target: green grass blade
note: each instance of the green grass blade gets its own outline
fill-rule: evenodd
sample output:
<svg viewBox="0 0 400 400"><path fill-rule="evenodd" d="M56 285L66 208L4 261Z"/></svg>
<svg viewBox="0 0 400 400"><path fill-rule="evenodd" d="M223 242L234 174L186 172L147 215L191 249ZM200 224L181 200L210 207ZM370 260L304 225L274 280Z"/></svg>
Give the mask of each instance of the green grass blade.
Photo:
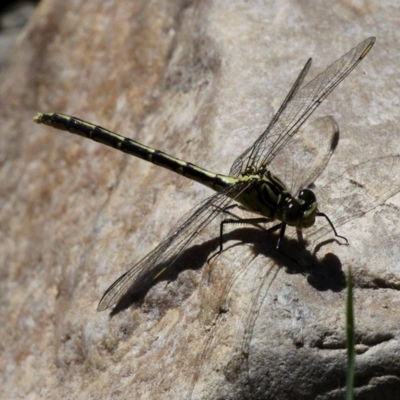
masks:
<svg viewBox="0 0 400 400"><path fill-rule="evenodd" d="M346 394L346 400L354 400L354 390L355 368L355 328L354 321L353 298L353 285L351 268L349 268L347 283L347 290L346 313L346 328L347 350L347 371Z"/></svg>

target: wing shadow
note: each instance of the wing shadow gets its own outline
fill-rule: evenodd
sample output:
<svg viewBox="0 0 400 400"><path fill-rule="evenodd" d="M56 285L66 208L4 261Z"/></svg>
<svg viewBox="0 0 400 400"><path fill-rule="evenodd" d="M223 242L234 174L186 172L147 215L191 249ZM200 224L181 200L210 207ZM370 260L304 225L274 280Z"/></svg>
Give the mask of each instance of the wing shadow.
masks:
<svg viewBox="0 0 400 400"><path fill-rule="evenodd" d="M254 227L237 228L224 234L223 241L224 245L223 254L233 247L245 245L250 246L253 254L253 259L261 255L271 260L279 269L283 268L288 274L301 274L305 276L309 284L317 290L322 291L330 290L336 292L343 290L346 286L346 280L340 260L334 253L328 253L321 259L306 249L306 244L301 240L284 237L279 250L275 249L279 234L275 232L281 226L279 224L265 231ZM198 245L194 245L183 251L170 266L157 264L147 273L154 276L154 272L166 268L161 277L150 281L147 285L133 285L129 292L117 303L110 313L110 318L135 304L139 307L143 305L145 297L153 286L162 281L171 282L176 281L180 273L186 270L200 270L208 261L218 249L221 240L217 237ZM335 239L318 244L318 249ZM229 246L229 241L237 242ZM192 289L187 293L187 297L191 294ZM169 307L165 304L165 313Z"/></svg>

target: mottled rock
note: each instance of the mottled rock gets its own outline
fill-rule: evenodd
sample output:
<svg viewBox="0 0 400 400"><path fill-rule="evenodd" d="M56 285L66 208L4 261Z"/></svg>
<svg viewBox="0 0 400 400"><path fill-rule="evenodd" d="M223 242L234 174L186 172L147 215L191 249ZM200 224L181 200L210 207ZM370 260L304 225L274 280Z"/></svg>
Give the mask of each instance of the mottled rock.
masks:
<svg viewBox="0 0 400 400"><path fill-rule="evenodd" d="M228 399L332 399L344 397L346 364L345 329L345 275L349 266L354 272L357 353L356 386L360 399L399 398L399 323L399 195L363 215L356 215L357 203L338 181L344 170L373 158L399 154L398 111L398 49L399 37L397 4L389 1L361 4L314 2L241 2L147 1L93 2L42 0L15 44L13 55L3 68L0 91L0 105L2 145L0 149L0 201L1 391L3 398ZM369 55L311 118L318 127L325 115L332 115L340 130L340 142L326 170L317 183L329 196L322 201L340 234L349 238L349 247L335 239L323 220L304 234L305 249L290 227L280 252L275 250L277 235L243 225L228 230L223 254L206 262L219 245L218 220L177 260L182 271L170 282L160 281L117 313L95 311L103 292L117 277L156 246L182 214L212 192L173 173L88 140L33 123L35 112L58 111L81 117L216 172L227 173L234 159L262 133L308 58L314 57L310 78L362 40L376 34L377 42ZM389 195L400 190L396 157L357 168L353 185L363 185L373 173L375 186ZM300 137L304 146L312 146L317 130ZM281 169L293 174L293 163ZM344 221L336 210L349 212Z"/></svg>

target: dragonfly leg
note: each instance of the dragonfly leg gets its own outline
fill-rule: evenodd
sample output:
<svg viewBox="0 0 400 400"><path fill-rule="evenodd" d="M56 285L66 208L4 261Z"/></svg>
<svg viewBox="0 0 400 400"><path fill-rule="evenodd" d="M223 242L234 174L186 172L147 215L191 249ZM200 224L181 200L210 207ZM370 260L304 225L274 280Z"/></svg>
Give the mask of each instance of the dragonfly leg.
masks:
<svg viewBox="0 0 400 400"><path fill-rule="evenodd" d="M220 224L220 241L219 250L210 257L207 262L210 263L211 260L216 256L222 253L223 249L223 247L224 225L229 224L250 224L257 227L261 229L264 229L258 224L262 223L266 223L271 222L268 218L262 217L258 217L260 218L238 219L227 219L223 220ZM228 207L229 208L233 208L236 206L241 209L241 207L237 205L233 205ZM272 230L276 229L276 225L275 227L269 228Z"/></svg>
<svg viewBox="0 0 400 400"><path fill-rule="evenodd" d="M348 244L349 243L347 238L343 236L339 235L338 234L333 224L329 218L325 213L319 212L315 215L319 217L323 217L327 220L331 227L336 237L340 238L344 240L345 240L346 244Z"/></svg>
<svg viewBox="0 0 400 400"><path fill-rule="evenodd" d="M282 225L280 231L278 240L276 246L277 251L280 248L281 242L284 236L286 228L286 223L282 223Z"/></svg>
<svg viewBox="0 0 400 400"><path fill-rule="evenodd" d="M259 217L259 218L237 219L226 219L221 222L220 227L220 248L218 254L222 252L223 248L223 233L224 225L229 224L250 224L262 229L263 228L258 225L261 223L266 223L271 222L271 220L265 217Z"/></svg>

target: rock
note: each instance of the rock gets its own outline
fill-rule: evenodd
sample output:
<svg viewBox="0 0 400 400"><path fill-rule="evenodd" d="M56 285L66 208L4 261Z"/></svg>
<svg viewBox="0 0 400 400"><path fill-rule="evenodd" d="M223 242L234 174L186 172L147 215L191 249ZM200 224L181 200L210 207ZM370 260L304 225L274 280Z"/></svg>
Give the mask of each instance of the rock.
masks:
<svg viewBox="0 0 400 400"><path fill-rule="evenodd" d="M1 385L5 398L266 399L323 399L344 398L346 370L345 319L345 275L349 266L354 272L357 357L356 386L360 398L397 398L399 361L399 228L398 195L375 207L400 190L396 157L399 153L397 95L397 26L389 8L349 7L339 2L327 12L325 3L310 5L296 3L156 1L114 2L64 2L54 1L41 2L15 44L14 54L3 69L0 91L1 134L1 285ZM304 234L305 247L293 228L288 228L280 252L275 249L277 234L244 225L227 229L223 253L206 262L219 246L218 219L178 258L177 274L159 282L115 311L98 313L95 309L104 291L120 275L153 249L182 215L212 191L171 172L93 142L31 121L36 112L62 112L87 120L219 173L227 173L234 160L263 132L310 55L314 60L308 80L372 33L379 37L372 51L311 118L318 125L326 115L332 115L340 130L340 143L315 188L322 192L321 211L327 210L339 234L349 239L349 247L336 239L324 218ZM373 197L365 215L356 213L363 205L339 182L344 173L352 188L377 187L380 195ZM300 137L311 147L318 132ZM293 175L293 163L281 169ZM390 156L380 163L377 157Z"/></svg>

